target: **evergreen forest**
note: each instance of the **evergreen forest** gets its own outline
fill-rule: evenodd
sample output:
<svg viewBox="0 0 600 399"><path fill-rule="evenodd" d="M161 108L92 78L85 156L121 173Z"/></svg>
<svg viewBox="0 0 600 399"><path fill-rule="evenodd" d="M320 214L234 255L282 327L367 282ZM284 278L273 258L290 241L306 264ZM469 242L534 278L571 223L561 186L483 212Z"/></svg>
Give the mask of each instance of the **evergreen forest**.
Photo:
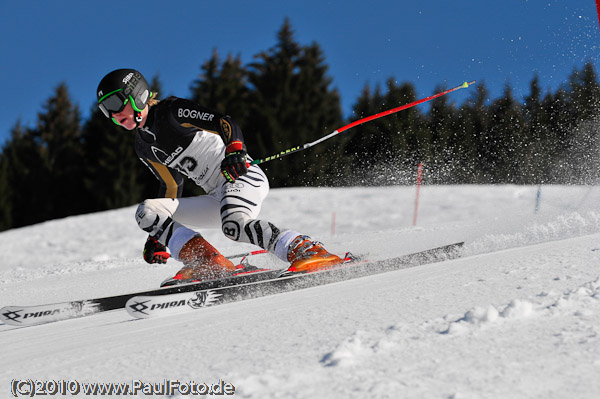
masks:
<svg viewBox="0 0 600 399"><path fill-rule="evenodd" d="M525 98L516 98L508 84L500 98L491 98L483 80L469 89L469 99L457 105L450 95L353 128L312 148L263 164L272 187L307 186L377 186L414 184L417 165L423 163L423 184L595 184L600 166L598 151L598 109L600 105L600 87L593 64L589 61L580 69L575 68L562 87L552 91L544 89L539 77L532 75L529 92ZM64 83L55 88L38 113L35 127L28 127L16 122L0 153L0 231L72 215L95 212L132 205L156 196L158 181L134 153L134 133L123 130L104 117L94 103L89 120L83 120L78 106L70 100L68 88ZM222 58L216 49L200 67L198 75L190 77L190 99L233 117L242 128L249 153L255 158L264 158L317 139L353 121L418 100L414 85L391 76L383 87L366 85L354 103L351 117L343 118L339 94L328 72L325 55L317 43L305 45L296 42L290 22L286 20L278 32L274 46L254 56L252 63L244 65L239 58L231 55ZM162 94L160 76L147 76L153 91ZM189 180L183 195L202 195L202 190ZM439 85L435 93L449 88Z"/></svg>

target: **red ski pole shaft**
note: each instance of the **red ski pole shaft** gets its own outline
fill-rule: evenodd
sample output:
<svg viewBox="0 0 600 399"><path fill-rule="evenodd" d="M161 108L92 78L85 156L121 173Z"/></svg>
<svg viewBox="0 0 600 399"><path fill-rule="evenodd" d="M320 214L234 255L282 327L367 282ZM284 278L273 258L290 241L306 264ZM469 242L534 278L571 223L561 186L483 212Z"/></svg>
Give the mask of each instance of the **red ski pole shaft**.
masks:
<svg viewBox="0 0 600 399"><path fill-rule="evenodd" d="M363 118L337 129L331 133L313 142L296 147L291 148L274 155L261 159L252 160L251 164L259 164L283 157L302 150L309 148L326 140L351 128L376 119L413 107L463 88L467 88L477 81L469 81L455 87L433 95L410 103L402 106L378 113L374 115Z"/></svg>

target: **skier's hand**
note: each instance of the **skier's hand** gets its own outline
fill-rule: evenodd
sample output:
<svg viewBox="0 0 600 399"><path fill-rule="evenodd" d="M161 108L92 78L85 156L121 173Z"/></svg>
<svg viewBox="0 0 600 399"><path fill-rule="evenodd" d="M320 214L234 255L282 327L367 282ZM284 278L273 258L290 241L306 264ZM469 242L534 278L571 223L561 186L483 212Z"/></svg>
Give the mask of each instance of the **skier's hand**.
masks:
<svg viewBox="0 0 600 399"><path fill-rule="evenodd" d="M221 164L221 173L229 183L233 183L238 178L248 173L247 153L244 144L239 141L234 141L227 146L225 156Z"/></svg>
<svg viewBox="0 0 600 399"><path fill-rule="evenodd" d="M146 242L144 247L143 256L146 262L151 264L156 263L164 264L170 256L168 252L166 247L153 237L149 236Z"/></svg>

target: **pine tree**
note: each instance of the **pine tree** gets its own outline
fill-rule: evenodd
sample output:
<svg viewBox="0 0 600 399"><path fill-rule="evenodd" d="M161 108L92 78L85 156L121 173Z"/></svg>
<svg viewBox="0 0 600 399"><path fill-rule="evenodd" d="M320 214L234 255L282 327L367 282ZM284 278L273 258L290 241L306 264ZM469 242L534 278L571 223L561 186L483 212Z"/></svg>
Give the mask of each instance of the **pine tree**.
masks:
<svg viewBox="0 0 600 399"><path fill-rule="evenodd" d="M461 157L461 146L469 144L464 141L469 138L462 136L457 129L457 119L458 111L452 102L451 104L446 96L442 96L432 101L430 110L427 118L432 140L431 145L431 157L428 162L429 170L434 170L432 182L449 183L454 182L465 162ZM447 89L445 87L436 87L435 92L440 92Z"/></svg>
<svg viewBox="0 0 600 399"><path fill-rule="evenodd" d="M461 107L458 112L457 125L457 132L460 142L458 158L463 160L463 164L461 168L458 172L462 177L459 181L466 183L491 183L493 172L489 166L486 149L487 145L487 134L490 124L490 112L487 103L489 99L489 94L484 82L478 82L476 90Z"/></svg>
<svg viewBox="0 0 600 399"><path fill-rule="evenodd" d="M523 152L523 173L528 179L529 183L547 183L551 177L551 168L553 164L553 159L552 155L555 151L557 144L555 137L550 129L550 117L543 106L542 101L542 91L540 86L539 77L536 75L530 84L530 95L525 98L525 104L524 111L527 124L527 145Z"/></svg>
<svg viewBox="0 0 600 399"><path fill-rule="evenodd" d="M93 204L94 211L106 210L130 205L134 202L134 198L141 198L141 189L135 180L136 172L142 165L137 158L134 149L134 132L127 131L115 125L111 120L107 119L97 107L93 107L91 111L91 117L84 127L85 136L86 170L86 187L91 197L87 199Z"/></svg>
<svg viewBox="0 0 600 399"><path fill-rule="evenodd" d="M300 46L294 39L289 20L286 19L278 35L278 42L274 47L256 56L257 61L249 65L249 83L252 88L250 99L250 113L248 126L244 128L250 153L257 157L265 157L318 138L339 126L342 117L338 92L330 88L331 79L326 76L327 70L321 50L316 44L305 47ZM327 158L327 152L335 143L324 143L324 145L264 165L273 186L296 185L327 174L331 168Z"/></svg>
<svg viewBox="0 0 600 399"><path fill-rule="evenodd" d="M426 122L423 115L418 107L412 107L392 115L380 121L382 125L381 134L391 142L392 156L392 161L396 161L400 165L407 167L413 166L421 162L428 162L431 157L431 131L427 129ZM402 105L411 103L417 100L416 90L413 84L409 83L404 83L398 86L394 79L390 78L387 83L388 90L384 100L385 102L380 111Z"/></svg>
<svg viewBox="0 0 600 399"><path fill-rule="evenodd" d="M574 119L574 125L588 120L599 114L600 108L600 87L594 67L592 63L588 61L580 71L575 70L569 79L571 111L573 115L578 115Z"/></svg>
<svg viewBox="0 0 600 399"><path fill-rule="evenodd" d="M202 72L199 76L193 83L191 87L192 96L191 99L199 104L213 109L220 113L230 115L242 129L243 131L248 119L249 109L248 105L249 97L249 91L247 83L247 73L243 66L239 56L235 57L230 55L221 63L217 50L214 50L210 59L203 64L201 68Z"/></svg>
<svg viewBox="0 0 600 399"><path fill-rule="evenodd" d="M66 85L60 84L55 90L55 94L47 100L38 116L36 128L22 128L18 123L11 133L11 139L4 147L2 153L2 184L7 186L7 199L2 206L4 215L10 211L10 217L4 216L3 227L18 227L56 218L67 216L85 211L85 203L81 201L82 163L80 120L78 107L71 103Z"/></svg>
<svg viewBox="0 0 600 399"><path fill-rule="evenodd" d="M6 203L2 213L6 215L2 224L4 228L12 228L24 226L46 220L48 209L46 191L48 187L44 180L49 178L43 167L44 163L42 156L41 145L32 130L24 128L18 122L11 132L11 138L3 148L2 155L3 168L6 174L3 178L8 186L5 197Z"/></svg>
<svg viewBox="0 0 600 399"><path fill-rule="evenodd" d="M493 183L523 183L523 176L520 172L521 165L523 161L522 150L524 143L525 122L519 105L514 98L512 94L512 89L507 85L505 89L503 97L494 101L490 107L491 122L489 128L486 132L486 156L490 173L494 177Z"/></svg>
<svg viewBox="0 0 600 399"><path fill-rule="evenodd" d="M9 164L4 153L6 147L4 147L0 156L0 193L3 193L0 196L0 231L8 229L12 226L12 206L11 202L12 192L12 188L8 181L9 177Z"/></svg>
<svg viewBox="0 0 600 399"><path fill-rule="evenodd" d="M562 164L564 168L562 175L566 182L579 184L586 183L596 183L598 179L597 175L600 164L597 153L597 149L600 144L600 133L598 127L600 120L600 86L592 63L587 62L580 71L575 70L569 80L570 91L568 93L569 114L571 115L566 145Z"/></svg>
<svg viewBox="0 0 600 399"><path fill-rule="evenodd" d="M56 88L54 96L48 99L44 107L44 112L39 113L35 135L40 141L43 161L42 172L47 177L40 187L45 187L47 191L45 197L47 208L41 217L46 220L82 213L88 210L85 203L81 199L81 191L84 161L82 147L82 136L80 126L80 115L78 107L71 102L66 85L62 83Z"/></svg>
<svg viewBox="0 0 600 399"><path fill-rule="evenodd" d="M9 140L4 144L0 153L0 193L3 193L0 196L0 231L14 227L14 203L18 188L22 185L18 180L19 171L15 167L14 157L17 155L15 151L20 139L25 134L19 120L11 130L11 134L12 140Z"/></svg>
<svg viewBox="0 0 600 399"><path fill-rule="evenodd" d="M297 74L298 103L294 104L297 110L296 116L298 127L298 135L301 141L294 144L301 144L315 140L339 127L342 121L341 113L340 96L336 89L332 89L332 80L327 74L328 68L325 64L325 58L321 49L318 44L314 43L308 46L304 46L302 56L298 61L299 67ZM302 181L313 184L335 184L342 174L338 171L344 167L340 157L343 151L342 142L336 138L311 149L302 168L303 177Z"/></svg>
<svg viewBox="0 0 600 399"><path fill-rule="evenodd" d="M347 134L352 135L345 145L346 154L353 158L352 163L356 170L354 174L355 180L361 184L380 185L405 183L412 178L412 170L417 164L430 156L430 149L431 137L423 116L417 108L410 108L401 112L360 125ZM387 92L383 95L378 85L371 94L368 86L366 86L354 108L354 116L353 121L406 104L416 101L416 92L413 85L408 83L398 85L394 79L390 78L387 82Z"/></svg>
<svg viewBox="0 0 600 399"><path fill-rule="evenodd" d="M373 166L377 161L376 159L381 151L381 147L377 146L381 135L379 129L375 123L367 123L356 127L344 134L345 141L344 148L346 156L349 157L349 163L359 168L363 168ZM383 104L383 98L378 84L372 92L370 87L367 83L363 89L360 96L357 100L353 107L353 116L349 122L353 122L378 113Z"/></svg>

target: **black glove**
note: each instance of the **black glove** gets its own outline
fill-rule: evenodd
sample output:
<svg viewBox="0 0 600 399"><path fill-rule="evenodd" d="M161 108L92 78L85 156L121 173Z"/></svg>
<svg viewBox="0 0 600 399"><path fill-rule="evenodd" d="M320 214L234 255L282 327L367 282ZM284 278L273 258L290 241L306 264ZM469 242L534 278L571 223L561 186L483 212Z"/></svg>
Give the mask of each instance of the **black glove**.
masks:
<svg viewBox="0 0 600 399"><path fill-rule="evenodd" d="M227 146L226 149L225 157L221 164L221 173L229 183L233 183L238 178L247 174L248 169L248 165L246 157L247 155L244 144L239 141L234 141Z"/></svg>
<svg viewBox="0 0 600 399"><path fill-rule="evenodd" d="M152 236L149 236L145 244L143 254L144 259L148 264L158 263L162 264L166 263L170 255L167 251L167 248Z"/></svg>

